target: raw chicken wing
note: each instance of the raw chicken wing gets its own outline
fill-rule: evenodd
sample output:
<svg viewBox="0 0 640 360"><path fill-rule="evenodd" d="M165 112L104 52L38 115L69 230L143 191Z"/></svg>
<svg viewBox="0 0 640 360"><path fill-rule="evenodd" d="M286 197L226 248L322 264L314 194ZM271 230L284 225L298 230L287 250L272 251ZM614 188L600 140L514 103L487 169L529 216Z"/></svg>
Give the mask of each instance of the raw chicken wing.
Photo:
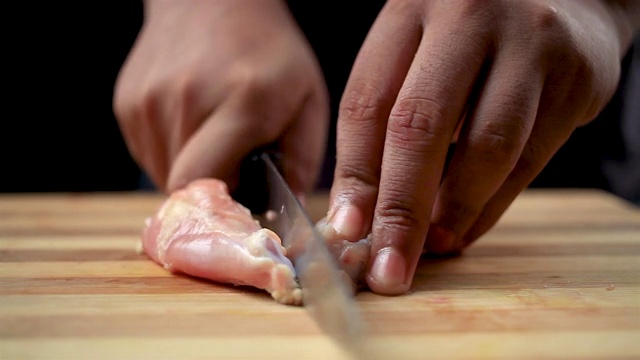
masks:
<svg viewBox="0 0 640 360"><path fill-rule="evenodd" d="M277 301L284 304L300 305L302 301L302 294L296 279L294 268L277 234L260 226L259 222L252 217L250 211L232 198L225 183L215 179L200 179L192 182L186 188L174 192L162 205L154 216L148 219L142 234L143 248L146 254L169 270L224 283L251 286L266 290Z"/></svg>

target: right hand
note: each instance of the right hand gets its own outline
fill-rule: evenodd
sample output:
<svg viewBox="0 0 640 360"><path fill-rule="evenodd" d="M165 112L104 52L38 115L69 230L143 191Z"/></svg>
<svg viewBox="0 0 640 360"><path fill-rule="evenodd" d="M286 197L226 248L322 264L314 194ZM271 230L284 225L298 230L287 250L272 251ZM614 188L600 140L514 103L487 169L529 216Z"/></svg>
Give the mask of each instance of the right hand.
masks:
<svg viewBox="0 0 640 360"><path fill-rule="evenodd" d="M337 126L337 159L328 223L344 238L356 240L371 232L371 258L366 278L369 288L380 294L401 294L409 289L422 251L441 254L461 251L493 227L512 202L535 178L575 129L592 121L608 103L619 82L621 57L627 52L640 11L637 5L597 1L522 0L518 1L466 1L388 0L366 38L351 72L341 103ZM457 145L446 170L447 151L454 140Z"/></svg>
<svg viewBox="0 0 640 360"><path fill-rule="evenodd" d="M114 95L114 109L125 140L133 157L161 191L170 192L182 187L195 178L214 177L226 181L232 189L236 185L239 166L243 158L255 148L277 141L287 161L284 169L285 177L295 192L302 194L313 189L323 157L329 118L328 96L322 73L312 50L282 0L203 0L146 0L145 5L145 23L118 77Z"/></svg>

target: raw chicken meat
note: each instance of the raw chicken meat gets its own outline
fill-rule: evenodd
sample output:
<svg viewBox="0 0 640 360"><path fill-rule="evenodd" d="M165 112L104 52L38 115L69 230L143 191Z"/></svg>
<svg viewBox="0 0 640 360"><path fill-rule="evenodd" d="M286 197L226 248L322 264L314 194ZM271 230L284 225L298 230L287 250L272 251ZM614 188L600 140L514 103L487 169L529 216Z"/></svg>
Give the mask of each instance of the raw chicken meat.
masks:
<svg viewBox="0 0 640 360"><path fill-rule="evenodd" d="M336 232L334 228L328 225L325 217L316 224L317 229L324 239L330 252L336 260L341 269L344 273L344 277L346 281L351 283L354 292L364 285L364 277L370 254L371 241L369 236L356 242L352 242L345 240Z"/></svg>
<svg viewBox="0 0 640 360"><path fill-rule="evenodd" d="M297 281L294 267L278 235L266 228L253 218L250 211L232 198L225 183L216 179L199 179L192 182L186 187L171 194L154 215L147 219L142 235L143 250L149 257L169 270L224 283L251 286L265 290L277 301L284 304L298 305L302 304L302 292ZM356 242L344 241L323 218L315 226L325 240L331 253L343 272L344 281L350 284L354 292L362 285L370 250L370 241L368 237Z"/></svg>
<svg viewBox="0 0 640 360"><path fill-rule="evenodd" d="M224 283L251 286L266 290L277 301L283 304L300 305L302 301L302 292L297 282L294 267L289 259L278 235L268 229L261 227L260 223L252 217L251 212L232 198L225 183L215 179L201 179L191 182L186 188L174 192L162 205L154 216L148 219L142 234L143 248L146 254L169 270Z"/></svg>

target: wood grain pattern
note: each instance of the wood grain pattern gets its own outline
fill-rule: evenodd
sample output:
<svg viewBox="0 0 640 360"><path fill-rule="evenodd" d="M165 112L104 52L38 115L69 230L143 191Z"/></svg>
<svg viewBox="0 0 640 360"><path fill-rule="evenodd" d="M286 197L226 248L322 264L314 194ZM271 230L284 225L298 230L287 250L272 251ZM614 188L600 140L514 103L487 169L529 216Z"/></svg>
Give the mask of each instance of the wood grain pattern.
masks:
<svg viewBox="0 0 640 360"><path fill-rule="evenodd" d="M0 195L0 359L342 359L355 358L322 333L303 308L278 305L265 292L250 288L229 286L180 275L172 275L139 253L139 235L145 218L153 213L163 199L151 193L89 194L28 194ZM524 192L492 231L459 258L422 260L411 292L401 297L385 297L363 292L356 297L369 327L370 340L365 357L380 359L502 358L507 359L571 358L625 359L640 358L640 210L603 192L583 190L537 191ZM308 199L313 218L318 221L328 209L326 193Z"/></svg>

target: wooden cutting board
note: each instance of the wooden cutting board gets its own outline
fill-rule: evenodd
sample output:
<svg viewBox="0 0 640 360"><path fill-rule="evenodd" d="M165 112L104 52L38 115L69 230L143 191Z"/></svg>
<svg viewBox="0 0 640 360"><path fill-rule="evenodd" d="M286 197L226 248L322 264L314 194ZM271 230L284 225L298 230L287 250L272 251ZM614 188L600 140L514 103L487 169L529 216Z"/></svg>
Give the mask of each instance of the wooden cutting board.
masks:
<svg viewBox="0 0 640 360"><path fill-rule="evenodd" d="M352 356L322 333L303 308L276 304L266 293L170 274L138 252L139 236L144 220L163 200L155 194L119 193L115 194L36 194L0 195L0 359L126 359L346 359ZM459 258L422 261L411 293L400 297L386 297L364 292L356 296L370 330L369 354L381 359L472 358L538 359L543 358L640 358L640 209L599 191L557 191L528 191L520 196L495 228ZM309 200L313 216L317 221L327 209L327 195L319 194Z"/></svg>

